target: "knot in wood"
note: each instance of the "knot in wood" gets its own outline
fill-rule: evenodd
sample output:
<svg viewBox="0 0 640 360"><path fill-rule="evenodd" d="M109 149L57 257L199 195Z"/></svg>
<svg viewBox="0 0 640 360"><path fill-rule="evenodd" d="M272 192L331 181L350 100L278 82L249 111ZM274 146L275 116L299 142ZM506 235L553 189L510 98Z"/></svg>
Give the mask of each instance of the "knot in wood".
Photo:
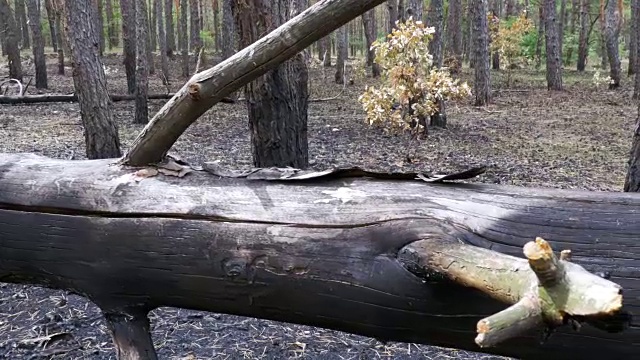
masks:
<svg viewBox="0 0 640 360"><path fill-rule="evenodd" d="M201 99L201 85L197 83L191 83L193 84L189 84L188 88L189 96L190 96L192 100L197 101Z"/></svg>
<svg viewBox="0 0 640 360"><path fill-rule="evenodd" d="M223 262L223 267L225 274L229 277L236 278L241 276L246 278L247 272L247 262L242 259L228 259Z"/></svg>

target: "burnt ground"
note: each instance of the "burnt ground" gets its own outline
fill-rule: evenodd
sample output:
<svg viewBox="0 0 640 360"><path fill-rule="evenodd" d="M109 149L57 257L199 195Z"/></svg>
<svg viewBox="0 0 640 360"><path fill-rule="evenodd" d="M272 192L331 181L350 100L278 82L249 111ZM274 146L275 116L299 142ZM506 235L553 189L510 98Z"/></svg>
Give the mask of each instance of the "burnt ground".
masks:
<svg viewBox="0 0 640 360"><path fill-rule="evenodd" d="M366 125L357 97L372 79L362 79L344 89L332 83L333 70L313 66L310 78L311 99L332 99L312 102L309 109L309 150L313 168L341 165L355 165L381 170L451 171L482 164L491 166L489 172L475 180L479 182L607 191L621 191L637 108L631 98L631 79L625 77L623 89L613 92L592 84L592 73L580 74L570 71L565 72L566 92L552 94L546 90L544 73L531 70L516 70L512 86L504 89L504 74L494 72L495 100L490 107L475 108L468 102L448 105L449 128L434 130L426 140L410 142L407 134L394 135ZM316 328L256 319L162 307L151 314L153 337L162 359L290 358L357 359L365 358L436 359L460 358L489 359L496 357L421 345L397 343L383 344L373 339ZM61 291L0 283L0 358L15 359L115 359L108 332L97 308L83 298ZM33 152L57 158L84 159L84 142L77 104L56 103L52 104L0 106L0 152ZM174 146L173 151L187 161L194 163L218 160L227 167L244 168L252 166L245 105L238 103L216 105L188 130ZM133 102L115 103L115 115L125 151L142 127L133 123ZM124 93L126 88L120 57L107 55L108 83L111 93ZM51 93L71 93L73 88L71 77L58 76L52 57L49 81ZM166 92L156 75L151 78L151 92ZM150 101L150 114L158 111L165 101ZM174 78L171 88L174 92L185 80ZM0 78L7 78L6 64L0 64ZM172 64L172 74L179 74L177 64ZM29 93L38 93L31 85ZM33 68L26 69L33 76ZM468 71L462 77L471 77Z"/></svg>

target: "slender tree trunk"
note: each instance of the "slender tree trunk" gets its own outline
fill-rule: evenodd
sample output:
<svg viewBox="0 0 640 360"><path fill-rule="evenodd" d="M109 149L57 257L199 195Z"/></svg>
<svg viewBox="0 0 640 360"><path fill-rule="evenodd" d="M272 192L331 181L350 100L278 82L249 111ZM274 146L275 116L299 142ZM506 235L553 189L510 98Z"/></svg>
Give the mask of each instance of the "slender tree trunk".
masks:
<svg viewBox="0 0 640 360"><path fill-rule="evenodd" d="M501 0L494 0L492 4L493 4L492 9L491 11L493 16L499 20L501 16L500 5ZM495 51L492 54L492 67L495 71L500 69L500 57L499 52ZM491 38L490 41L491 43Z"/></svg>
<svg viewBox="0 0 640 360"><path fill-rule="evenodd" d="M406 20L405 4L405 0L396 0L397 2L397 12L398 10L397 16L399 21L401 22L405 22Z"/></svg>
<svg viewBox="0 0 640 360"><path fill-rule="evenodd" d="M106 85L106 79L96 40L98 35L95 20L95 8L91 6L86 6L86 0L65 0L67 23L68 28L66 32L68 34L72 57L74 85L77 92L83 126L86 145L86 154L89 159L108 158L116 158L121 156L120 145L117 126L113 119L112 107Z"/></svg>
<svg viewBox="0 0 640 360"><path fill-rule="evenodd" d="M231 4L233 0L222 0L223 4L223 25L222 36L223 58L227 58L234 54L236 50L235 41L234 42L235 34L235 27Z"/></svg>
<svg viewBox="0 0 640 360"><path fill-rule="evenodd" d="M119 45L119 41L114 16L112 0L105 0L105 6L107 23L108 45L109 50L111 50Z"/></svg>
<svg viewBox="0 0 640 360"><path fill-rule="evenodd" d="M174 0L165 0L165 26L166 30L167 52L168 57L172 57L174 52L176 49L176 42L175 33L174 29L175 29L173 17L173 8Z"/></svg>
<svg viewBox="0 0 640 360"><path fill-rule="evenodd" d="M156 11L157 27L159 44L159 48L161 64L162 77L162 81L164 85L169 85L169 81L170 75L168 66L168 62L167 47L164 20L163 10L164 6L164 2L160 0L156 0L155 11Z"/></svg>
<svg viewBox="0 0 640 360"><path fill-rule="evenodd" d="M68 37L66 34L63 37L63 27L62 29L64 7L63 0L53 0L54 13L55 17L55 24L58 48L57 50L58 60L58 75L65 75L65 61L64 48L68 49L68 46L65 42Z"/></svg>
<svg viewBox="0 0 640 360"><path fill-rule="evenodd" d="M97 9L96 13L97 25L97 34L99 43L100 55L103 56L105 48L104 25L104 17L103 4L103 0L95 0Z"/></svg>
<svg viewBox="0 0 640 360"><path fill-rule="evenodd" d="M188 38L188 0L180 0L179 15L179 37L178 39L181 52L181 69L183 78L188 78L190 74L189 65Z"/></svg>
<svg viewBox="0 0 640 360"><path fill-rule="evenodd" d="M57 34L58 30L55 26L55 16L53 8L52 0L44 0L47 16L47 20L49 25L51 41L51 45L55 53L58 49ZM40 3L38 5L40 8Z"/></svg>
<svg viewBox="0 0 640 360"><path fill-rule="evenodd" d="M322 47L324 48L323 61L323 66L326 67L331 67L332 65L332 43L331 34L319 40L319 41L323 43Z"/></svg>
<svg viewBox="0 0 640 360"><path fill-rule="evenodd" d="M20 50L18 44L16 33L17 33L16 24L16 20L11 10L9 3L5 0L0 0L0 19L3 26L0 30L3 30L6 43L6 52L8 57L9 69L9 77L21 81L23 76L22 70L22 66L20 58Z"/></svg>
<svg viewBox="0 0 640 360"><path fill-rule="evenodd" d="M153 38L155 40L155 25L151 27L151 18L155 16L155 13L151 7L151 12L146 4L147 0L142 0L145 1L145 12L147 20L146 23L147 24L145 37L146 41L146 47L147 65L147 80L149 75L155 74L154 48L153 48L151 43ZM148 79L147 82L148 85Z"/></svg>
<svg viewBox="0 0 640 360"><path fill-rule="evenodd" d="M151 0L151 10L149 18L150 19L149 30L149 39L150 51L155 52L158 46L157 23L158 22L157 15L157 11L158 3L164 0Z"/></svg>
<svg viewBox="0 0 640 360"><path fill-rule="evenodd" d="M609 60L611 82L608 87L611 89L615 89L620 86L621 74L621 63L619 53L618 41L622 16L617 5L617 1L610 0L606 2L605 17L605 41L607 56Z"/></svg>
<svg viewBox="0 0 640 360"><path fill-rule="evenodd" d="M580 0L580 28L578 45L578 49L577 70L581 72L585 70L588 56L589 48L589 33L590 21L589 17L590 5L590 0Z"/></svg>
<svg viewBox="0 0 640 360"><path fill-rule="evenodd" d="M18 24L17 29L20 29L21 33L21 48L26 49L31 47L30 37L28 24L27 20L25 4L25 0L15 0L15 22Z"/></svg>
<svg viewBox="0 0 640 360"><path fill-rule="evenodd" d="M378 64L374 60L375 56L375 52L371 48L372 44L376 39L376 32L377 28L376 24L375 9L372 9L362 15L362 22L363 24L366 43L366 62L367 66L371 66L372 70L372 77L380 77L380 70Z"/></svg>
<svg viewBox="0 0 640 360"><path fill-rule="evenodd" d="M44 47L44 38L43 38L40 20L40 9L36 0L27 0L27 9L33 42L33 46L32 47L33 51L36 75L36 88L40 89L44 89L48 88L46 62Z"/></svg>
<svg viewBox="0 0 640 360"><path fill-rule="evenodd" d="M447 41L447 51L448 56L454 56L460 63L463 55L462 30L462 0L450 0L446 26L448 38Z"/></svg>
<svg viewBox="0 0 640 360"><path fill-rule="evenodd" d="M444 39L443 30L444 25L443 0L432 0L430 6L428 18L428 25L435 28L435 33L433 34L433 38L429 45L429 50L432 55L435 66L441 67L443 63L443 43Z"/></svg>
<svg viewBox="0 0 640 360"><path fill-rule="evenodd" d="M249 125L251 134L254 165L258 167L285 166L304 168L308 166L307 117L308 99L308 74L303 53L299 54L245 86L245 94L249 111ZM236 1L231 3L240 39L240 46L245 47L257 40L261 35L271 31L301 10L304 4L299 3L294 6L292 0L247 0L248 7L240 7ZM271 17L272 21L264 21Z"/></svg>
<svg viewBox="0 0 640 360"><path fill-rule="evenodd" d="M348 39L348 33L347 29L348 23L337 30L336 36L337 46L337 56L335 78L335 82L338 84L345 84L345 66L348 55L347 49Z"/></svg>
<svg viewBox="0 0 640 360"><path fill-rule="evenodd" d="M148 36L148 29L149 27L146 0L135 0L135 15L136 51L136 62L135 75L136 79L135 104L135 117L134 122L138 124L146 124L148 121L148 77L149 72L147 63L148 59L148 47L149 43Z"/></svg>
<svg viewBox="0 0 640 360"><path fill-rule="evenodd" d="M640 0L631 0L631 16L629 32L629 56L628 75L632 75L637 72L638 60L638 29L640 18Z"/></svg>
<svg viewBox="0 0 640 360"><path fill-rule="evenodd" d="M633 99L640 99L640 24L637 25L635 30L636 32L635 41L636 39L636 67L637 65L636 71L634 85ZM636 15L636 19L632 19L632 21L636 21L640 20L640 0L634 0L638 2L636 3L637 10Z"/></svg>
<svg viewBox="0 0 640 360"><path fill-rule="evenodd" d="M198 0L189 0L190 16L190 48L192 52L196 53L201 46L202 46L201 42L200 31L200 20L199 5Z"/></svg>
<svg viewBox="0 0 640 360"><path fill-rule="evenodd" d="M558 19L558 47L561 58L565 59L564 58L563 53L564 55L563 47L564 43L564 39L565 19L567 11L566 10L566 0L561 0L560 3L560 13Z"/></svg>
<svg viewBox="0 0 640 360"><path fill-rule="evenodd" d="M122 20L123 55L123 60L127 82L128 93L133 95L136 91L136 78L135 74L136 66L136 40L135 17L135 9L134 0L120 0L120 4Z"/></svg>
<svg viewBox="0 0 640 360"><path fill-rule="evenodd" d="M387 8L389 17L389 21L387 27L387 33L391 33L392 29L395 28L395 22L399 19L398 14L398 0L387 0Z"/></svg>
<svg viewBox="0 0 640 360"><path fill-rule="evenodd" d="M473 35L475 38L475 79L474 84L475 106L483 106L489 104L491 97L490 59L489 52L489 45L488 24L487 19L488 5L487 0L478 0L473 3L474 9L474 28Z"/></svg>
<svg viewBox="0 0 640 360"><path fill-rule="evenodd" d="M545 6L544 0L540 0L539 3L538 13L539 15L537 40L536 45L535 55L536 63L536 68L540 68L542 59L542 46L543 40L545 33L545 14L544 10Z"/></svg>
<svg viewBox="0 0 640 360"><path fill-rule="evenodd" d="M544 0L545 29L546 51L546 71L547 85L549 90L562 90L562 59L560 55L558 31L558 26L556 16L555 0Z"/></svg>
<svg viewBox="0 0 640 360"><path fill-rule="evenodd" d="M628 166L624 187L624 192L640 192L640 103L638 109L638 116L636 120L636 124L634 131ZM636 73L636 79L638 79L638 75Z"/></svg>
<svg viewBox="0 0 640 360"><path fill-rule="evenodd" d="M219 4L218 0L212 0L212 5L214 34L215 51L218 53L221 52L221 44L220 29L219 8Z"/></svg>
<svg viewBox="0 0 640 360"><path fill-rule="evenodd" d="M474 31L476 25L475 24L476 16L475 12L477 7L473 2L473 0L468 0L468 27L469 31L468 44L468 48L469 64L470 68L474 68L476 59L475 60L476 52L476 39L477 35Z"/></svg>
<svg viewBox="0 0 640 360"><path fill-rule="evenodd" d="M571 3L571 13L570 30L571 34L575 34L578 27L579 20L580 18L581 4L581 0L572 0Z"/></svg>
<svg viewBox="0 0 640 360"><path fill-rule="evenodd" d="M16 23L15 33L18 44L22 44L22 37L21 24L19 20L19 0L14 0L14 6L13 11L14 15L14 19ZM0 17L0 40L2 48L2 54L4 57L6 50L6 35L4 31L3 32L4 27L4 23ZM24 12L24 4L22 4L22 8Z"/></svg>

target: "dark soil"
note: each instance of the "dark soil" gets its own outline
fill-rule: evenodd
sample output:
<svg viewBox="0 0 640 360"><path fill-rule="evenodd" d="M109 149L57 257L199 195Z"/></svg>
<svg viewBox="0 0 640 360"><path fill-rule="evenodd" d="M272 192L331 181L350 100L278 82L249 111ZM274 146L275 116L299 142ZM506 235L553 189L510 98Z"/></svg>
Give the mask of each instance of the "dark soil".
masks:
<svg viewBox="0 0 640 360"><path fill-rule="evenodd" d="M342 165L356 165L379 170L415 170L435 172L453 171L482 164L491 166L489 172L475 180L480 182L620 192L623 184L632 131L638 109L631 100L630 79L624 79L625 86L616 92L597 88L592 82L592 73L579 74L568 70L565 74L566 92L552 93L546 90L543 73L526 70L515 71L511 88L496 91L493 106L476 109L466 102L448 105L449 128L433 130L427 139L412 142L407 134L394 135L366 125L357 97L371 79L357 79L356 84L345 88L332 83L334 69L323 69L313 63L310 83L311 99L326 99L312 102L309 109L309 142L310 158L314 168ZM242 317L162 307L151 313L153 338L162 359L260 358L312 358L335 359L394 358L402 359L495 358L490 356L420 345L397 343L383 344L373 339L317 328ZM115 359L113 348L103 320L97 308L83 298L60 291L20 285L0 284L0 359ZM84 143L78 105L74 103L0 106L0 152L33 152L56 158L84 159ZM245 104L218 104L209 111L180 138L172 150L187 161L195 164L217 160L227 167L246 168L252 166ZM115 103L115 114L125 151L142 127L133 123L133 102ZM124 93L126 89L121 58L109 54L106 58L109 87L112 93ZM70 76L59 76L52 57L49 72L50 93L72 93L74 88ZM151 93L167 92L156 74L151 80ZM494 72L494 88L500 88L504 82L504 74ZM151 101L150 114L159 110L165 101ZM176 91L186 79L174 79L170 91ZM7 78L7 67L0 63L0 79ZM172 74L179 74L176 63ZM29 94L38 92L31 86Z"/></svg>

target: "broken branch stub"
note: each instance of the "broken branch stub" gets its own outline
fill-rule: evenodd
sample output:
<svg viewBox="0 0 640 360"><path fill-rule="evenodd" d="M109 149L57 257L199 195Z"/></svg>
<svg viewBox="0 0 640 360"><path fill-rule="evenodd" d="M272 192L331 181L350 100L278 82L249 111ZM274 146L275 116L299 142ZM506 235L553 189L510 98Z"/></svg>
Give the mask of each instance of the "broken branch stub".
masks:
<svg viewBox="0 0 640 360"><path fill-rule="evenodd" d="M213 67L196 74L177 92L153 118L134 141L130 150L121 161L125 164L135 166L142 166L159 162L183 132L204 113L223 98L292 57L299 52L365 12L384 2L384 0L324 0L317 3L254 43Z"/></svg>
<svg viewBox="0 0 640 360"><path fill-rule="evenodd" d="M458 242L429 239L417 241L408 245L399 252L399 259L409 271L428 280L444 277L460 285L476 288L495 299L513 306L480 320L477 324L476 344L482 347L494 346L510 338L516 337L530 330L538 329L542 326L557 327L571 321L585 321L613 317L622 307L622 290L619 285L587 271L582 266L565 261L569 253L564 251L560 260L553 253L550 244L538 237L535 242L530 242L523 247L527 260Z"/></svg>

